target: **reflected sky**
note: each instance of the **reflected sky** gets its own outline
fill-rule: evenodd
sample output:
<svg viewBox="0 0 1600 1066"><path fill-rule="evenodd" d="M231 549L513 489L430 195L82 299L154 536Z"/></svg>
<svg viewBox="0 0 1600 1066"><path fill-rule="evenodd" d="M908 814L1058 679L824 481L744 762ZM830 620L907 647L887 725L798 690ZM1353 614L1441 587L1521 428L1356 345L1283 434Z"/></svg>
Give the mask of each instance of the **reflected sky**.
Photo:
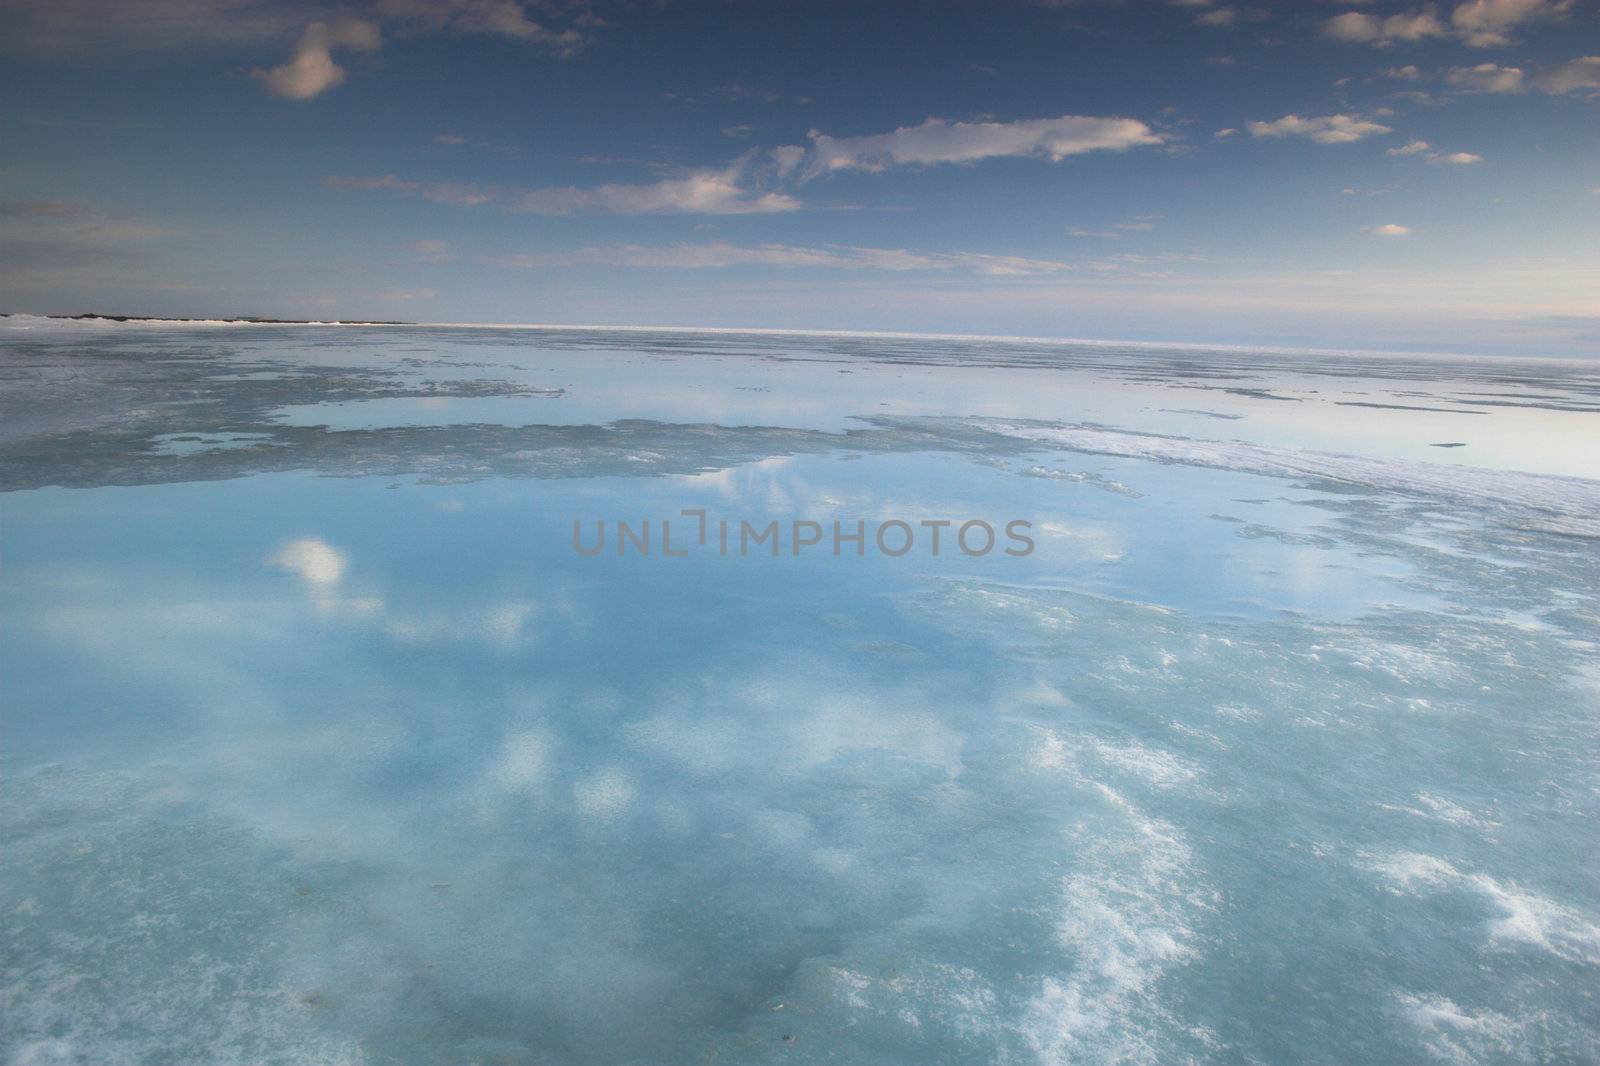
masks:
<svg viewBox="0 0 1600 1066"><path fill-rule="evenodd" d="M1365 432L1373 411L1217 390L1100 367L979 367L902 340L870 361L859 354L726 351L732 340L608 351L393 332L331 349L323 332L66 334L7 347L8 395L49 409L3 437L4 776L0 1047L16 1062L676 1063L1329 1061L1326 1032L1347 1034L1340 1062L1582 1060L1600 1052L1600 1017L1586 992L1600 963L1595 771L1600 568L1593 543L1419 477L1415 445L1433 426ZM1030 556L578 556L571 522L674 517L684 507L738 520L1028 519L1039 545ZM1488 387L1587 402L1586 376L1499 362L1431 383L1433 403ZM1165 433L1166 450L1132 455L1061 446L1056 431L1090 422ZM1467 454L1494 441L1511 464L1525 409L1491 407L1468 447L1425 456L1474 485ZM1374 484L1294 450L1314 438L1411 477ZM1314 464L1292 478L1226 465L1239 440ZM338 392L353 421L286 425L319 389ZM1355 370L1320 387L1339 396L1415 387ZM631 397L601 360L637 365L671 361ZM1596 519L1581 484L1554 501L1570 524ZM463 427L486 404L552 414ZM1255 376L1236 387L1286 395L1302 385ZM99 388L137 398L108 415L90 403ZM1566 459L1523 467L1543 487ZM1321 411L1300 428L1278 410ZM1016 373L1054 384L1018 391Z"/></svg>

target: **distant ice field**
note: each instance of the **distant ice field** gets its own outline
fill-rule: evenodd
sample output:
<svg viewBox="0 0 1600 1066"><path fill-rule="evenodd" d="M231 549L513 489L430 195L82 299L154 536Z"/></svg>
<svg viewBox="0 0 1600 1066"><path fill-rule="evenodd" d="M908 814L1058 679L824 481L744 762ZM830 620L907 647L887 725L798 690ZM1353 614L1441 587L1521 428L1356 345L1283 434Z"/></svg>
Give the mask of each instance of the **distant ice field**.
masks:
<svg viewBox="0 0 1600 1066"><path fill-rule="evenodd" d="M1600 1058L1600 363L882 335L523 328L82 324L0 317L0 1064L564 1064L1584 1063ZM940 552L791 550L794 527L1026 521L1031 554ZM688 555L574 551L573 525L666 519ZM782 531L781 549L725 554L694 542L685 510Z"/></svg>

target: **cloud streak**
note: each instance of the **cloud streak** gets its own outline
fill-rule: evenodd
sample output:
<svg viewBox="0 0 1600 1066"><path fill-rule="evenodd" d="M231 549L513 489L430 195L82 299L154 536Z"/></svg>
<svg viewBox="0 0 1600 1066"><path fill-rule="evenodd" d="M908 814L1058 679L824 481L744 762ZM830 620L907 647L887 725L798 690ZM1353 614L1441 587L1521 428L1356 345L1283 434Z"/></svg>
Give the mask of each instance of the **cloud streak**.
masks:
<svg viewBox="0 0 1600 1066"><path fill-rule="evenodd" d="M1075 155L1099 151L1121 152L1138 147L1163 145L1166 139L1141 121L1127 118L1066 115L1060 117L1008 122L955 122L937 118L882 134L838 138L815 130L801 166L802 181L847 170L879 172L895 167L974 163L982 160L1006 157L1036 157L1058 162Z"/></svg>
<svg viewBox="0 0 1600 1066"><path fill-rule="evenodd" d="M1600 91L1600 55L1579 58L1541 70L1535 77L1535 84L1541 91L1552 94L1562 94L1578 91Z"/></svg>
<svg viewBox="0 0 1600 1066"><path fill-rule="evenodd" d="M421 30L450 32L462 34L499 36L552 47L563 57L570 57L587 43L587 37L578 29L553 30L531 18L520 0L378 0L377 11L381 16Z"/></svg>
<svg viewBox="0 0 1600 1066"><path fill-rule="evenodd" d="M125 216L106 214L86 204L50 199L0 202L0 276L38 279L40 271L69 271L106 266L129 267L144 259L149 242L174 235L173 230Z"/></svg>
<svg viewBox="0 0 1600 1066"><path fill-rule="evenodd" d="M741 245L718 241L654 246L634 244L592 246L565 252L545 252L492 257L486 261L498 266L517 268L596 266L655 269L700 270L752 265L791 269L865 270L897 272L926 271L962 272L994 277L1050 274L1072 269L1070 265L1062 262L968 252L926 253L905 250L833 245L814 247L779 244Z"/></svg>
<svg viewBox="0 0 1600 1066"><path fill-rule="evenodd" d="M487 188L468 183L416 181L391 174L373 177L331 176L323 181L327 187L338 189L381 190L420 195L429 200L465 207L494 204L509 212L559 216L586 214L648 215L661 214L738 215L788 212L802 208L801 201L781 192L753 190L747 186L748 163L740 161L726 168L701 170L651 183L629 184L613 183L587 188L569 186L514 190Z"/></svg>
<svg viewBox="0 0 1600 1066"><path fill-rule="evenodd" d="M1446 82L1453 87L1471 92L1498 93L1520 93L1525 87L1523 70L1517 67L1503 66L1493 63L1484 63L1469 67L1456 67L1446 75Z"/></svg>
<svg viewBox="0 0 1600 1066"><path fill-rule="evenodd" d="M1372 135L1392 133L1392 128L1373 121L1343 114L1315 117L1306 117L1290 114L1272 121L1252 121L1246 125L1252 136L1259 138L1301 137L1323 144L1336 144L1351 143Z"/></svg>
<svg viewBox="0 0 1600 1066"><path fill-rule="evenodd" d="M607 184L590 188L563 187L528 190L511 197L506 206L513 212L560 216L583 213L634 214L688 214L731 215L791 212L802 207L800 201L784 193L751 191L743 186L744 166L737 165L720 170L701 170L685 176L644 184Z"/></svg>
<svg viewBox="0 0 1600 1066"><path fill-rule="evenodd" d="M1001 157L1041 158L1057 162L1078 154L1166 144L1166 138L1137 119L1068 116L1047 119L970 123L931 118L918 125L870 136L834 137L813 130L810 148L794 145L748 152L723 168L705 168L647 183L611 183L590 187L567 186L514 190L485 188L469 184L412 180L391 174L373 177L332 176L324 181L331 188L381 190L417 194L435 201L470 207L493 203L510 212L558 216L586 214L648 215L655 214L736 215L793 212L805 206L793 193L770 186L803 184L825 175L846 171L881 172L892 168L974 163Z"/></svg>

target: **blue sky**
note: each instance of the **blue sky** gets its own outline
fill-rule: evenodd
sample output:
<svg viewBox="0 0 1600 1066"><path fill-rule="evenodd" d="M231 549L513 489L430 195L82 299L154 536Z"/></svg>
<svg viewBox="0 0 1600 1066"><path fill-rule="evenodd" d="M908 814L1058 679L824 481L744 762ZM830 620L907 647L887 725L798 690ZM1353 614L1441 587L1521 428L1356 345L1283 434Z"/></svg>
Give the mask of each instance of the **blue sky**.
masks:
<svg viewBox="0 0 1600 1066"><path fill-rule="evenodd" d="M572 322L891 330L1600 355L1600 11L1591 0L1450 0L1436 4L1293 2L643 3L513 0L381 0L340 5L256 0L0 0L0 309L507 322Z"/></svg>

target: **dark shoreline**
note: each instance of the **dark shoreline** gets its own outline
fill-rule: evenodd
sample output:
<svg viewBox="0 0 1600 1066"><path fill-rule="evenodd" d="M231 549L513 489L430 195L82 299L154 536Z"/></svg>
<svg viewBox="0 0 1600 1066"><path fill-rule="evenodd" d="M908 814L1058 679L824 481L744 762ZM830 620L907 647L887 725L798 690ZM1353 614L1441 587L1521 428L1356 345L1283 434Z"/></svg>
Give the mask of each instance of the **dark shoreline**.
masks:
<svg viewBox="0 0 1600 1066"><path fill-rule="evenodd" d="M391 326L412 325L416 323L398 320L304 320L243 316L198 318L136 315L118 315L95 313L84 313L73 315L37 315L32 317L71 321L81 321L192 323L217 322L232 324L336 325L382 325ZM0 318L6 318L25 313L0 313Z"/></svg>

